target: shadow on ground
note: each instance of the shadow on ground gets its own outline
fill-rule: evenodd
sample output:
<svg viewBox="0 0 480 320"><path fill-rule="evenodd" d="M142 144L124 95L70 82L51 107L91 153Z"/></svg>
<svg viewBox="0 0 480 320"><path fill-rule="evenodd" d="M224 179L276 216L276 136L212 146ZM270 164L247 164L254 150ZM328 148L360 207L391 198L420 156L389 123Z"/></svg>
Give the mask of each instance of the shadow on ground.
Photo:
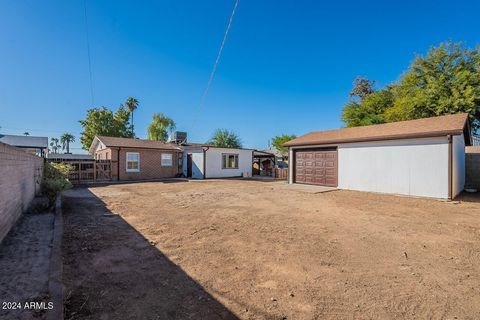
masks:
<svg viewBox="0 0 480 320"><path fill-rule="evenodd" d="M480 192L471 193L464 191L457 197L453 200L459 201L476 203L480 203Z"/></svg>
<svg viewBox="0 0 480 320"><path fill-rule="evenodd" d="M65 319L238 319L234 314L212 296L198 283L190 277L129 224L119 216L112 213L103 202L87 189L74 189L65 194L63 198L64 228L63 249L65 296Z"/></svg>

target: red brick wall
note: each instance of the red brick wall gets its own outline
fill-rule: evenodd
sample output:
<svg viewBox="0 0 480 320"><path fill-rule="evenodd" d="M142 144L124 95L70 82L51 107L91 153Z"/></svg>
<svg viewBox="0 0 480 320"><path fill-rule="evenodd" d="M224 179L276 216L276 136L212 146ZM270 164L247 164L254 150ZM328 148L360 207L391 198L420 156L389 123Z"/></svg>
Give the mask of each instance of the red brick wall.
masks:
<svg viewBox="0 0 480 320"><path fill-rule="evenodd" d="M174 177L179 173L178 166L178 162L179 152L171 150L147 149L131 148L120 148L120 161L117 161L118 148L107 148L96 152L98 159L108 159L112 160L112 180L117 180L117 165L119 165L120 180L142 180L166 178L170 178ZM140 172L126 172L126 152L136 152L140 153ZM161 167L161 153L168 153L173 154L172 165L171 167Z"/></svg>
<svg viewBox="0 0 480 320"><path fill-rule="evenodd" d="M27 209L31 201L39 190L43 168L44 159L27 153L21 149L4 144L0 142L0 241L3 239L22 213Z"/></svg>

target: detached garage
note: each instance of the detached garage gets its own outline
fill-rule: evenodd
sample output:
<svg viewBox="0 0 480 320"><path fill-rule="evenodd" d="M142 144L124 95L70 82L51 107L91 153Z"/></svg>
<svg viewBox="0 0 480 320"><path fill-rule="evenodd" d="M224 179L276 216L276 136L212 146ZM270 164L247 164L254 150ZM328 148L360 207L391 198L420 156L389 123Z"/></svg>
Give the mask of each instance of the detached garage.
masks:
<svg viewBox="0 0 480 320"><path fill-rule="evenodd" d="M311 184L336 187L343 189L439 198L452 199L463 190L465 183L465 146L470 144L470 130L467 113L360 127L313 132L297 138L286 143L289 148L290 169L289 174L289 183Z"/></svg>

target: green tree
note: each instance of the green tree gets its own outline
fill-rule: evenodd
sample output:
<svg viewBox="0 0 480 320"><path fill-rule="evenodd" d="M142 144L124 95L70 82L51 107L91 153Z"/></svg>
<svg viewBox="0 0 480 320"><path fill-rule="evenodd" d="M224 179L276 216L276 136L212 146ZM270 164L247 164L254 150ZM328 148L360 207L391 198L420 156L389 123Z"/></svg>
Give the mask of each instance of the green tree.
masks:
<svg viewBox="0 0 480 320"><path fill-rule="evenodd" d="M126 107L129 112L130 112L131 116L131 130L133 133L134 135L134 124L133 119L134 111L138 108L139 102L136 98L130 97L126 99L125 105Z"/></svg>
<svg viewBox="0 0 480 320"><path fill-rule="evenodd" d="M60 149L59 139L57 138L52 138L51 137L50 142L51 140L50 145L53 153L58 153L59 147Z"/></svg>
<svg viewBox="0 0 480 320"><path fill-rule="evenodd" d="M214 133L212 137L207 143L211 144L217 147L236 148L241 148L242 146L240 138L233 132L226 129L217 129Z"/></svg>
<svg viewBox="0 0 480 320"><path fill-rule="evenodd" d="M134 136L129 123L130 113L122 104L115 113L105 107L99 108L95 108L87 110L87 115L85 119L79 121L83 127L83 131L81 134L80 140L84 149L88 150L95 136L100 135L116 137L120 137L133 138Z"/></svg>
<svg viewBox="0 0 480 320"><path fill-rule="evenodd" d="M465 112L469 114L475 128L477 128L480 114L480 57L479 50L474 50L463 47L461 43L443 43L436 47L432 47L425 57L417 56L406 73L395 87L395 101L392 107L385 112L386 121L394 121L405 120Z"/></svg>
<svg viewBox="0 0 480 320"><path fill-rule="evenodd" d="M74 142L75 141L75 137L71 134L69 133L65 133L60 137L60 141L62 144L62 149L65 150L66 148L66 154L70 153L69 147L70 143Z"/></svg>
<svg viewBox="0 0 480 320"><path fill-rule="evenodd" d="M169 132L171 133L176 127L175 122L170 118L166 116L162 113L155 113L152 117L152 123L148 126L147 131L149 140L160 141L167 141Z"/></svg>
<svg viewBox="0 0 480 320"><path fill-rule="evenodd" d="M287 142L296 138L296 135L282 134L272 138L272 146L278 150L282 155L283 157L287 157L288 155L288 148L283 146L283 144Z"/></svg>
<svg viewBox="0 0 480 320"><path fill-rule="evenodd" d="M375 92L374 88L375 82L365 77L357 76L354 81L352 90L351 90L349 95L352 97L357 97L361 100L364 100L364 98L371 94Z"/></svg>
<svg viewBox="0 0 480 320"><path fill-rule="evenodd" d="M417 56L397 83L392 84L381 90L369 93L358 101L350 101L343 107L342 119L348 127L429 117L449 114L468 113L474 129L479 128L480 110L480 50L466 48L460 43L447 42L431 48L425 56Z"/></svg>
<svg viewBox="0 0 480 320"><path fill-rule="evenodd" d="M360 126L384 123L385 121L384 112L393 105L394 101L393 93L391 87L386 87L388 88L377 91L366 96L360 101L351 101L344 106L342 113L342 120L346 125L348 127Z"/></svg>

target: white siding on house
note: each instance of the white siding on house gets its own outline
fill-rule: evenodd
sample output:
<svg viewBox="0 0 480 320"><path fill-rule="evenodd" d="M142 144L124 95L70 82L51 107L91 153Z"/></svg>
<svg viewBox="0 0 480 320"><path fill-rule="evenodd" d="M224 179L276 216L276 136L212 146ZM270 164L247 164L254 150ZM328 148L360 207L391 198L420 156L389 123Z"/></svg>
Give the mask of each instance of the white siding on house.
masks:
<svg viewBox="0 0 480 320"><path fill-rule="evenodd" d="M192 179L203 179L204 161L204 153L202 148L198 148L192 149L185 148L184 150L183 157L183 173L187 178L187 155L190 154L192 155Z"/></svg>
<svg viewBox="0 0 480 320"><path fill-rule="evenodd" d="M236 177L245 176L252 177L252 166L253 162L252 155L252 150L242 149L218 148L210 147L206 152L206 178L217 178ZM222 169L222 154L238 154L238 169Z"/></svg>
<svg viewBox="0 0 480 320"><path fill-rule="evenodd" d="M452 143L452 188L452 196L454 197L463 191L465 184L466 171L465 170L465 142L463 134L459 135L453 136Z"/></svg>
<svg viewBox="0 0 480 320"><path fill-rule="evenodd" d="M448 198L448 142L446 137L396 140L373 142L341 144L338 147L338 188L345 189L410 195L440 198Z"/></svg>

